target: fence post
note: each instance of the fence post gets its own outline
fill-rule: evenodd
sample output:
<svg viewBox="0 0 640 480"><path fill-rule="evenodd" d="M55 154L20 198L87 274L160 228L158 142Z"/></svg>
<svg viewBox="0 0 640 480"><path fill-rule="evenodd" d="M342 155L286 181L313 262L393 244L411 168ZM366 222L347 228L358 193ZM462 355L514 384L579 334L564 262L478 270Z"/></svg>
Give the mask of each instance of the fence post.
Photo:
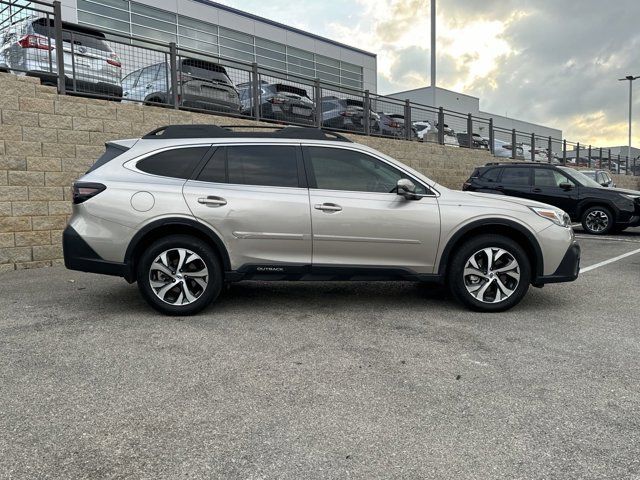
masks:
<svg viewBox="0 0 640 480"><path fill-rule="evenodd" d="M611 171L611 149L608 149L608 170Z"/></svg>
<svg viewBox="0 0 640 480"><path fill-rule="evenodd" d="M552 138L550 135L548 138L548 163L552 163L552 157L553 155L552 150L553 146L552 142Z"/></svg>
<svg viewBox="0 0 640 480"><path fill-rule="evenodd" d="M535 160L535 135L533 132L531 135L531 153L530 151L531 157L531 161L534 162Z"/></svg>
<svg viewBox="0 0 640 480"><path fill-rule="evenodd" d="M516 158L516 142L517 138L516 136L516 132L515 127L513 130L512 128L511 141L512 151L511 158L514 159Z"/></svg>
<svg viewBox="0 0 640 480"><path fill-rule="evenodd" d="M370 93L368 89L364 91L364 99L363 103L364 109L363 119L364 125L364 132L368 137L371 133L371 114L370 97Z"/></svg>
<svg viewBox="0 0 640 480"><path fill-rule="evenodd" d="M636 156L633 160L633 176L636 176L637 168L637 164L636 166L637 161L637 157Z"/></svg>
<svg viewBox="0 0 640 480"><path fill-rule="evenodd" d="M256 62L252 63L251 78L251 87L252 109L252 113L255 121L260 121L260 85L258 69L258 66Z"/></svg>
<svg viewBox="0 0 640 480"><path fill-rule="evenodd" d="M473 122L471 113L468 113L467 118L467 135L468 133L467 146L469 148L473 148L473 135L472 137L473 129Z"/></svg>
<svg viewBox="0 0 640 480"><path fill-rule="evenodd" d="M619 153L617 156L617 162L616 173L619 174L620 174L620 167L621 157Z"/></svg>
<svg viewBox="0 0 640 480"><path fill-rule="evenodd" d="M405 98L404 113L404 118L405 140L412 140L412 135L411 111L410 100Z"/></svg>
<svg viewBox="0 0 640 480"><path fill-rule="evenodd" d="M444 145L444 112L443 107L439 107L438 112L438 122L437 126L438 128L438 142L440 145Z"/></svg>
<svg viewBox="0 0 640 480"><path fill-rule="evenodd" d="M630 157L626 156L625 163L625 175L629 175L629 158Z"/></svg>
<svg viewBox="0 0 640 480"><path fill-rule="evenodd" d="M598 168L601 169L602 169L602 154L603 150L601 146L599 149L599 157Z"/></svg>
<svg viewBox="0 0 640 480"><path fill-rule="evenodd" d="M579 142L577 142L576 147L576 167L579 166L580 154L580 146Z"/></svg>
<svg viewBox="0 0 640 480"><path fill-rule="evenodd" d="M64 68L64 51L63 46L62 25L61 2L57 0L53 2L54 12L54 30L56 57L56 70L58 77L58 93L62 95L66 93L66 80Z"/></svg>
<svg viewBox="0 0 640 480"><path fill-rule="evenodd" d="M495 155L495 134L494 129L493 118L489 118L489 144L490 151L492 155Z"/></svg>
<svg viewBox="0 0 640 480"><path fill-rule="evenodd" d="M591 161L592 151L592 147L590 144L588 147L588 167L591 168Z"/></svg>
<svg viewBox="0 0 640 480"><path fill-rule="evenodd" d="M316 127L322 129L322 104L321 99L322 93L321 95L320 79L316 78L314 81L314 95L316 106Z"/></svg>
<svg viewBox="0 0 640 480"><path fill-rule="evenodd" d="M178 109L179 107L178 77L177 72L177 48L175 42L169 42L169 51L170 57L169 61L170 67L170 77L172 97L172 104L174 109Z"/></svg>
<svg viewBox="0 0 640 480"><path fill-rule="evenodd" d="M563 141L563 155L562 164L565 165L566 165L567 155L567 143L565 138Z"/></svg>

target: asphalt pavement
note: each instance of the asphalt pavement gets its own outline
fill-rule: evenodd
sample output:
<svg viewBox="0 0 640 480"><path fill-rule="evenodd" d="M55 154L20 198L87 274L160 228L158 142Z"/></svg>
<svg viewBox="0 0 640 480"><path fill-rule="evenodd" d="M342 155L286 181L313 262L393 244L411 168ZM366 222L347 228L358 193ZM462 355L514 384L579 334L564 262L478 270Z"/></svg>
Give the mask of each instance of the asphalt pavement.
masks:
<svg viewBox="0 0 640 480"><path fill-rule="evenodd" d="M59 267L0 274L0 479L348 479L491 479L495 478L640 479L640 228L616 236L596 238L577 233L583 248L582 267L597 266L572 283L532 288L520 306L503 314L476 314L462 309L440 288L409 283L244 283L233 285L216 304L197 317L167 318L150 311L134 287L117 278L72 272ZM638 253L598 266L637 249Z"/></svg>

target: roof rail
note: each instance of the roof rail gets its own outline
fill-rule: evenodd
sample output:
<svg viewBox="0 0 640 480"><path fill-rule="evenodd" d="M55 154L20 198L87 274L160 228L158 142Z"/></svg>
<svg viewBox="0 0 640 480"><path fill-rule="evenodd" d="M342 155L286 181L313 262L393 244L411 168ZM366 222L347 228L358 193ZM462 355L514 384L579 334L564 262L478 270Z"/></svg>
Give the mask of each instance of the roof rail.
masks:
<svg viewBox="0 0 640 480"><path fill-rule="evenodd" d="M144 139L167 139L190 138L239 138L243 137L258 138L279 138L313 140L330 140L353 143L350 139L338 133L317 128L288 126L283 127L275 125L271 126L235 125L221 126L210 124L196 124L192 125L167 125L153 130L142 137ZM274 130L269 132L253 131L237 131L237 129L266 130Z"/></svg>
<svg viewBox="0 0 640 480"><path fill-rule="evenodd" d="M522 165L533 166L531 165L540 166L547 166L552 167L556 166L556 165L548 163L532 161L519 161L515 162L489 162L485 164L485 166L489 166L510 165Z"/></svg>

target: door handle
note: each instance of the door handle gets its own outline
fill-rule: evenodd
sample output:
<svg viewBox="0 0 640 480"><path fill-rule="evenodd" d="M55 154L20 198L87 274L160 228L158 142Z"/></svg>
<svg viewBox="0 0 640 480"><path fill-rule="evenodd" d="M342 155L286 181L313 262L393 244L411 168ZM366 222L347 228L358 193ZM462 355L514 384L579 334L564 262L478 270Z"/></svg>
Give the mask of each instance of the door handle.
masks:
<svg viewBox="0 0 640 480"><path fill-rule="evenodd" d="M215 196L209 196L205 197L201 197L197 199L198 203L209 206L217 207L218 206L223 206L227 204L227 202L224 198Z"/></svg>
<svg viewBox="0 0 640 480"><path fill-rule="evenodd" d="M540 193L542 190L539 188L533 188L532 192L536 193Z"/></svg>
<svg viewBox="0 0 640 480"><path fill-rule="evenodd" d="M500 185L496 187L496 190L504 190L504 187Z"/></svg>
<svg viewBox="0 0 640 480"><path fill-rule="evenodd" d="M342 207L336 204L330 203L324 203L322 204L316 204L314 207L315 209L324 211L329 212L334 212L341 211Z"/></svg>

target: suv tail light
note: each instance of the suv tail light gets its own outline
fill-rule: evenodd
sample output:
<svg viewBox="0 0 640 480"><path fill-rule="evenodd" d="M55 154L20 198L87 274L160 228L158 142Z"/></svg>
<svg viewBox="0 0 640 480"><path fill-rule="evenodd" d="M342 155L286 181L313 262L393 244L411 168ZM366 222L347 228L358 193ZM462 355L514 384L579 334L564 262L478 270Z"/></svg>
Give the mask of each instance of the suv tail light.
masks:
<svg viewBox="0 0 640 480"><path fill-rule="evenodd" d="M287 99L286 97L277 95L268 99L268 103L269 102L273 104L283 104L287 103Z"/></svg>
<svg viewBox="0 0 640 480"><path fill-rule="evenodd" d="M462 190L464 191L469 190L467 189L471 186L471 182L467 181L463 183Z"/></svg>
<svg viewBox="0 0 640 480"><path fill-rule="evenodd" d="M401 128L402 126L403 125L398 122L392 121L390 121L388 125L389 125L390 128Z"/></svg>
<svg viewBox="0 0 640 480"><path fill-rule="evenodd" d="M106 189L105 185L99 183L79 182L75 182L73 185L73 203L78 204L82 203L97 195Z"/></svg>
<svg viewBox="0 0 640 480"><path fill-rule="evenodd" d="M107 59L107 63L111 65L116 67L121 68L122 66L120 59L117 54L113 53L112 52L109 59Z"/></svg>
<svg viewBox="0 0 640 480"><path fill-rule="evenodd" d="M19 39L17 43L23 48L32 48L44 50L53 50L53 46L49 46L49 39L43 36L39 35L26 35Z"/></svg>

